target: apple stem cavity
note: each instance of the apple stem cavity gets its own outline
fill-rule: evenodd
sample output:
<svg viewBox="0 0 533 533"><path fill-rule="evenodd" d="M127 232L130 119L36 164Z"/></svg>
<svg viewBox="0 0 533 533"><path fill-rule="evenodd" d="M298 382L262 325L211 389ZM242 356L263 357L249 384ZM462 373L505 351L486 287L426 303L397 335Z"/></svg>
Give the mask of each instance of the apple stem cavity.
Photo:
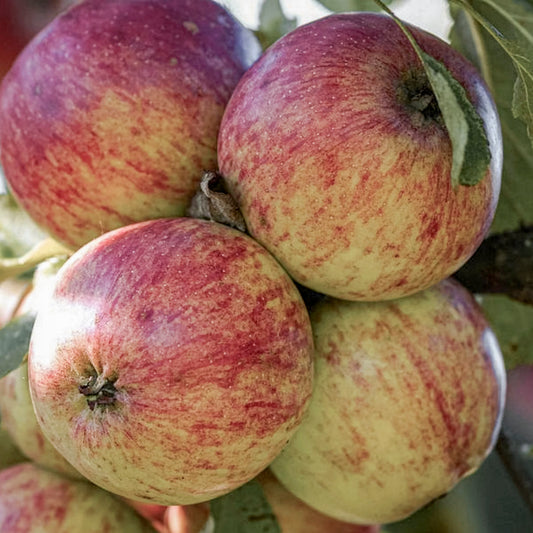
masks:
<svg viewBox="0 0 533 533"><path fill-rule="evenodd" d="M187 213L188 217L214 221L236 229L246 234L246 224L242 214L236 201L227 189L225 179L220 173L213 171L206 171L203 175L199 187L188 208Z"/></svg>
<svg viewBox="0 0 533 533"><path fill-rule="evenodd" d="M403 77L397 89L397 95L399 102L412 110L412 118L414 126L422 126L431 122L435 122L444 128L444 122L441 111L427 75L421 68L416 70L409 70Z"/></svg>
<svg viewBox="0 0 533 533"><path fill-rule="evenodd" d="M114 384L115 380L104 378L95 374L92 374L87 383L78 387L79 392L85 396L87 401L88 406L92 412L97 406L106 408L114 405L116 401L116 396L117 390Z"/></svg>

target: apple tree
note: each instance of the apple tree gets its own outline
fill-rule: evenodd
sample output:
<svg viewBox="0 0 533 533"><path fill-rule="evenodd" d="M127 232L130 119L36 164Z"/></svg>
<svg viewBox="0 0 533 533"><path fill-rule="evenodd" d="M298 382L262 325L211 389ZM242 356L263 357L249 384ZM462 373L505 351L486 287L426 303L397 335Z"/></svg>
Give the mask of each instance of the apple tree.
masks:
<svg viewBox="0 0 533 533"><path fill-rule="evenodd" d="M451 29L439 39L398 16L401 2L374 0L316 0L330 14L306 25L286 15L279 0L258 0L259 24L249 29L218 3L173 0L167 13L156 0L140 0L144 11L128 11L132 0L112 0L114 12L100 14L101 0L43 2L39 14L30 2L3 1L6 44L0 68L0 157L6 178L0 173L0 523L8 524L30 499L51 497L53 491L86 494L117 527L164 532L266 533L489 532L533 529L533 392L533 2L529 0L447 0L443 8ZM65 509L71 524L87 519L81 507ZM314 388L311 392L311 329L314 336ZM141 377L136 382L118 377L133 370ZM31 27L20 22L25 8L31 11ZM35 508L32 524L42 525Z"/></svg>

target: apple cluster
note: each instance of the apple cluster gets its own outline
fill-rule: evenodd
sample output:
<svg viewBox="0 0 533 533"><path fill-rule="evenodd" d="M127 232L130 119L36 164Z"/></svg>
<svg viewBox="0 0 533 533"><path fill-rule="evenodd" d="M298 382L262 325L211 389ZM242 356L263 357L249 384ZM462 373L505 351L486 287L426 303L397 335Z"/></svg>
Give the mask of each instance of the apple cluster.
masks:
<svg viewBox="0 0 533 533"><path fill-rule="evenodd" d="M211 501L258 479L284 533L327 532L376 533L381 525L401 520L446 493L480 466L495 445L503 412L506 378L498 342L473 295L451 277L473 254L489 230L501 189L502 145L499 118L487 86L473 66L447 43L412 25L408 28L424 51L441 62L459 82L481 119L492 158L485 175L477 185L454 187L450 178L454 154L445 122L419 57L397 24L387 16L365 12L331 15L294 29L262 52L255 35L213 0L80 0L55 17L22 51L0 85L0 159L11 194L40 227L73 252L47 276L36 274L10 315L37 310L27 362L0 380L1 421L26 462L0 470L0 531L153 531L154 527L173 533L172 520L204 525ZM216 176L216 190L205 191L204 173ZM23 507L33 500L31 522Z"/></svg>

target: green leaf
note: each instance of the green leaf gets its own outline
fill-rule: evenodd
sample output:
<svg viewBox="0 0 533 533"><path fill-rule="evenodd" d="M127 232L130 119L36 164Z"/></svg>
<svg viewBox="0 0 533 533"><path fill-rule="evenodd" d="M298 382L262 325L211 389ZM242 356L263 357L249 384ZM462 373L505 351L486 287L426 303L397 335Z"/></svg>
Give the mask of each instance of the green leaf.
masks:
<svg viewBox="0 0 533 533"><path fill-rule="evenodd" d="M318 2L328 9L335 12L364 11L378 11L382 9L372 0L318 0ZM393 0L385 0L384 4L391 4Z"/></svg>
<svg viewBox="0 0 533 533"><path fill-rule="evenodd" d="M524 122L514 117L512 109L516 72L512 62L504 49L466 10L455 8L451 10L454 20L454 24L451 34L451 44L476 65L488 84L497 106L501 121L504 151L502 188L497 210L491 231L498 232L512 230L518 227L533 224L533 153ZM530 24L533 31L533 19ZM529 12L533 14L533 7Z"/></svg>
<svg viewBox="0 0 533 533"><path fill-rule="evenodd" d="M533 147L533 6L529 3L522 0L451 0L456 4L466 10L506 52L515 70L512 101L511 109L514 117L521 119L526 126L529 138Z"/></svg>
<svg viewBox="0 0 533 533"><path fill-rule="evenodd" d="M34 268L46 260L54 258L66 258L73 252L51 238L47 238L36 245L21 257L11 258L0 258L0 282L10 278L16 277Z"/></svg>
<svg viewBox="0 0 533 533"><path fill-rule="evenodd" d="M296 19L290 19L285 16L279 0L264 0L259 15L259 27L256 34L264 50L276 41L282 36L296 28L297 24Z"/></svg>
<svg viewBox="0 0 533 533"><path fill-rule="evenodd" d="M502 295L484 295L481 302L485 313L495 333L504 356L507 369L511 369L522 364L533 364L533 307L510 299Z"/></svg>
<svg viewBox="0 0 533 533"><path fill-rule="evenodd" d="M424 67L436 98L452 143L453 153L451 180L454 187L461 185L469 186L478 183L485 175L490 162L491 154L481 118L469 100L464 89L443 64L423 51L405 25L381 0L375 0L397 23L411 43L418 55Z"/></svg>
<svg viewBox="0 0 533 533"><path fill-rule="evenodd" d="M485 176L491 157L487 138L484 129L482 120L470 102L463 87L453 78L444 65L422 51L425 67L451 139L453 150L452 173L452 185L475 185Z"/></svg>
<svg viewBox="0 0 533 533"><path fill-rule="evenodd" d="M27 313L10 321L7 325L0 329L0 378L6 375L20 366L24 360L28 352L31 334L35 320L35 313Z"/></svg>
<svg viewBox="0 0 533 533"><path fill-rule="evenodd" d="M241 487L224 496L211 501L210 505L215 524L214 533L282 533L270 506L264 496L261 485L256 480L252 480Z"/></svg>
<svg viewBox="0 0 533 533"><path fill-rule="evenodd" d="M31 219L27 213L18 206L12 196L8 193L0 194L0 258L13 257L22 255L47 236Z"/></svg>

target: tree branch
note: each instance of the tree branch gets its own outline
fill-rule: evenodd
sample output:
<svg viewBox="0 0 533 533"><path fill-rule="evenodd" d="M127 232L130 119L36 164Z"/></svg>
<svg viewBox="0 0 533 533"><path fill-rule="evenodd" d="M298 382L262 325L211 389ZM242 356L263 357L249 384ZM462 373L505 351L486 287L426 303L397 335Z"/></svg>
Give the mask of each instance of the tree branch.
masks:
<svg viewBox="0 0 533 533"><path fill-rule="evenodd" d="M517 230L493 235L484 240L473 257L453 276L473 293L491 293L504 294L520 302L533 305L533 225Z"/></svg>

